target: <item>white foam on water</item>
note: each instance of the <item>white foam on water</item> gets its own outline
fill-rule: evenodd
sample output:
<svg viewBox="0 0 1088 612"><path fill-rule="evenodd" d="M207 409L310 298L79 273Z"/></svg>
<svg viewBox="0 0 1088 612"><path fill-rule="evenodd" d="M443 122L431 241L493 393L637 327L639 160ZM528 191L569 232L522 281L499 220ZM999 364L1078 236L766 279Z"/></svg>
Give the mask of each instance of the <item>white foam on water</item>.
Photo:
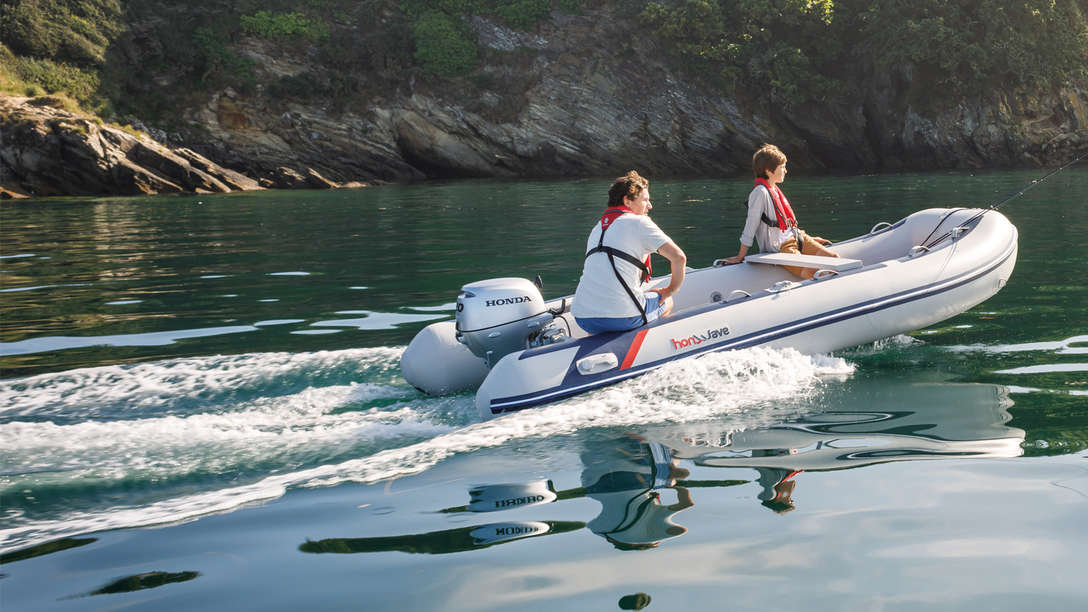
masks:
<svg viewBox="0 0 1088 612"><path fill-rule="evenodd" d="M285 272L275 272L266 274L269 276L308 276L312 274L310 272L300 271L289 271Z"/></svg>
<svg viewBox="0 0 1088 612"><path fill-rule="evenodd" d="M0 380L0 418L47 418L51 416L64 416L72 418L96 418L105 410L149 414L178 403L180 399L213 397L244 388L260 388L285 377L314 374L336 368L394 367L402 349L375 348L299 353L282 352L172 359L131 365L119 365L85 368L18 379Z"/></svg>
<svg viewBox="0 0 1088 612"><path fill-rule="evenodd" d="M850 355L868 355L883 352L889 349L900 348L925 344L922 340L903 334L899 334L877 340L871 343L850 348L840 352Z"/></svg>
<svg viewBox="0 0 1088 612"><path fill-rule="evenodd" d="M336 412L337 409L377 399L399 399L415 394L401 387L365 383L307 389L284 397L260 398L227 412L208 412L182 417L175 416L114 421L89 421L68 425L57 425L52 422L12 422L0 427L0 463L18 488L25 481L41 482L43 473L57 474L63 481L94 480L100 483L135 478L166 481L196 474L244 472L251 464L296 465L310 457L334 455L337 448L348 452L362 441L382 445L382 441L407 437L430 437L448 431L452 426L431 421L425 414L406 405L392 410L365 410L357 412ZM13 479L13 474L30 475Z"/></svg>
<svg viewBox="0 0 1088 612"><path fill-rule="evenodd" d="M301 475L295 486L326 486L347 481L370 483L424 470L450 455L501 445L511 440L523 438L544 438L569 434L588 427L620 427L666 422L682 422L746 410L768 403L794 401L818 388L823 376L850 375L854 367L844 360L827 356L807 357L794 350L753 349L710 354L702 358L674 362L644 376L554 404L525 410L488 421L474 424L407 447L386 450L371 456L317 469ZM464 398L468 410L475 410L473 399Z"/></svg>
<svg viewBox="0 0 1088 612"><path fill-rule="evenodd" d="M477 423L472 394L424 398L398 379L392 384L367 381L306 389L278 397L257 397L234 407L186 415L57 425L51 422L10 422L0 426L0 443L5 463L17 462L1 482L12 482L11 471L27 474L16 478L145 479L176 477L191 473L225 474L214 489L140 505L71 509L61 516L38 520L11 515L0 532L0 550L9 550L56 538L101 530L178 522L279 497L289 488L329 486L345 482L372 483L426 470L451 455L499 446L518 439L542 439L569 434L588 427L623 427L664 422L680 423L733 413L750 426L765 425L767 408L788 405L818 392L826 379L851 375L854 367L842 358L803 356L795 351L754 348L675 362L643 376L560 402ZM198 358L132 366L113 366L22 379L17 388L11 381L0 381L1 415L60 413L75 406L126 402L165 407L180 396L204 393L204 386L241 387L303 367L324 367L343 359L368 359L377 367L391 367L403 349L361 349L326 353L260 355ZM289 471L280 474L273 469L242 486L222 486L232 473L251 465L266 463ZM291 470L314 455L338 458L314 467ZM383 399L384 408L366 408L367 401Z"/></svg>

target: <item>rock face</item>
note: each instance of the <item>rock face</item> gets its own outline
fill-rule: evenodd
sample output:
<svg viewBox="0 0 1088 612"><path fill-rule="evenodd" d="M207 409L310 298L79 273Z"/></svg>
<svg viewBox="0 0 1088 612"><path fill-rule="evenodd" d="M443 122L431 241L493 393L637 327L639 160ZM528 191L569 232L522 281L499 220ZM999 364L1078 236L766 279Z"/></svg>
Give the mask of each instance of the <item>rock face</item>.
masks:
<svg viewBox="0 0 1088 612"><path fill-rule="evenodd" d="M164 144L15 97L0 103L0 185L8 192L34 195L117 194L269 188L323 188L387 181L410 181L436 177L528 177L613 176L633 168L652 176L716 176L748 173L751 153L762 142L774 142L787 152L795 169L864 171L1056 165L1088 152L1088 83L1036 94L1029 100L991 91L943 108L917 108L908 101L928 98L907 67L867 79L866 91L848 92L825 104L768 104L755 92L728 92L671 68L651 38L632 35L603 7L580 17L557 14L530 35L477 16L467 22L481 49L480 64L470 77L449 80L414 73L393 84L372 85L344 103L334 105L317 96L282 97L263 85L244 94L225 87L178 111L183 122L200 127ZM330 70L304 51L244 39L238 48L255 64L259 83ZM151 43L141 52L137 40L126 43L136 53L159 54ZM168 78L164 75L148 74L148 83Z"/></svg>
<svg viewBox="0 0 1088 612"><path fill-rule="evenodd" d="M237 172L222 167L189 149L181 148L172 150L146 137L138 137L121 129L101 125L92 118L49 106L46 100L30 100L26 98L1 98L0 103L0 184L14 194L45 196L79 194L128 195L177 192L206 193L261 189L257 182Z"/></svg>
<svg viewBox="0 0 1088 612"><path fill-rule="evenodd" d="M94 117L75 113L53 106L50 98L0 97L0 198L37 197L68 195L134 195L178 192L207 193L254 190L269 188L297 188L320 189L367 186L362 182L343 183L329 179L305 164L296 167L279 166L254 178L219 164L189 148L166 146L141 133L104 125ZM254 153L258 162L266 158L259 148Z"/></svg>

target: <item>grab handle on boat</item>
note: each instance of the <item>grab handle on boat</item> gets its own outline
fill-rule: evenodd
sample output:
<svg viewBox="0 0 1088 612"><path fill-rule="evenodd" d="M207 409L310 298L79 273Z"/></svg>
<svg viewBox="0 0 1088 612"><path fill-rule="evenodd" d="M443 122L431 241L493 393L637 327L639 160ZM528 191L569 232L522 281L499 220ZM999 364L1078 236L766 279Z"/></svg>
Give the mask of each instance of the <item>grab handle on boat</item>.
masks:
<svg viewBox="0 0 1088 612"><path fill-rule="evenodd" d="M560 306L556 309L549 309L548 312L555 316L559 316L563 314L568 311L567 299L563 298Z"/></svg>
<svg viewBox="0 0 1088 612"><path fill-rule="evenodd" d="M820 269L815 272L813 276L813 280L818 280L825 277L830 276L835 276L839 274L839 272L835 270L827 269Z"/></svg>
<svg viewBox="0 0 1088 612"><path fill-rule="evenodd" d="M744 290L738 289L731 292L727 297L725 301L727 303L732 301L734 297L740 294L746 298L750 298L751 294Z"/></svg>
<svg viewBox="0 0 1088 612"><path fill-rule="evenodd" d="M775 283L770 287L765 290L772 293L777 293L787 291L801 285L800 283L788 280L783 280Z"/></svg>
<svg viewBox="0 0 1088 612"><path fill-rule="evenodd" d="M609 352L588 356L576 362L576 367L580 374L585 375L595 374L615 368L619 363L618 359L615 354Z"/></svg>
<svg viewBox="0 0 1088 612"><path fill-rule="evenodd" d="M879 222L871 228L869 234L875 233L881 229L883 229L882 226L889 227L893 224L886 222Z"/></svg>
<svg viewBox="0 0 1088 612"><path fill-rule="evenodd" d="M952 229L952 236L953 240L957 239L964 233L970 229L969 227L965 226L958 226Z"/></svg>
<svg viewBox="0 0 1088 612"><path fill-rule="evenodd" d="M922 245L914 245L908 252L908 256L912 258L929 251L929 247Z"/></svg>

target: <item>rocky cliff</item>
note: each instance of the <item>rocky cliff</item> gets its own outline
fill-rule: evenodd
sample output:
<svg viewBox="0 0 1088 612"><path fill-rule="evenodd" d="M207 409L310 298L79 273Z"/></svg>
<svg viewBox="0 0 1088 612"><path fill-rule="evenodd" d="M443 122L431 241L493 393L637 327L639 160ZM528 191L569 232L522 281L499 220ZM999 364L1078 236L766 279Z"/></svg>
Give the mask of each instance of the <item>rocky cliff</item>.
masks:
<svg viewBox="0 0 1088 612"><path fill-rule="evenodd" d="M181 98L179 129L145 127L155 141L49 106L47 102L7 97L0 106L0 184L9 191L36 196L338 186L444 177L525 177L610 176L634 167L652 176L714 176L746 172L752 150L764 141L780 145L798 169L852 171L1056 165L1088 151L1088 83L1020 96L989 90L944 106L917 108L914 103L928 94L907 65L891 73L873 74L866 88L823 103L769 103L758 92L734 91L727 94L674 65L650 37L632 36L624 21L602 6L578 16L555 13L532 32L514 30L497 20L473 15L467 23L482 51L480 64L470 77L454 79L412 73L400 81L378 80L353 67L363 84L352 97L334 104L318 96L283 96L264 84L314 74L331 74L305 49L246 38L237 47L255 66L258 86L244 92L230 86ZM142 65L164 65L151 59L165 51L146 41L128 40ZM168 66L146 76L148 84L168 80Z"/></svg>

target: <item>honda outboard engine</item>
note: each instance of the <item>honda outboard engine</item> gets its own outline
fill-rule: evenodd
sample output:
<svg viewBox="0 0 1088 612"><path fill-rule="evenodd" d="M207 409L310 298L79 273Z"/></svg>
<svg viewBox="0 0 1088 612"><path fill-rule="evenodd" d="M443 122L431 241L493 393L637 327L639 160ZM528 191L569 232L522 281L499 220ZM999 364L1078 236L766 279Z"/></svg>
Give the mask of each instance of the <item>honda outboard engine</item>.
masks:
<svg viewBox="0 0 1088 612"><path fill-rule="evenodd" d="M508 353L527 349L530 337L537 335L553 320L554 314L549 311L537 286L527 279L519 278L496 278L464 285L457 299L456 314L457 340L469 348L473 354L484 359L489 369Z"/></svg>

